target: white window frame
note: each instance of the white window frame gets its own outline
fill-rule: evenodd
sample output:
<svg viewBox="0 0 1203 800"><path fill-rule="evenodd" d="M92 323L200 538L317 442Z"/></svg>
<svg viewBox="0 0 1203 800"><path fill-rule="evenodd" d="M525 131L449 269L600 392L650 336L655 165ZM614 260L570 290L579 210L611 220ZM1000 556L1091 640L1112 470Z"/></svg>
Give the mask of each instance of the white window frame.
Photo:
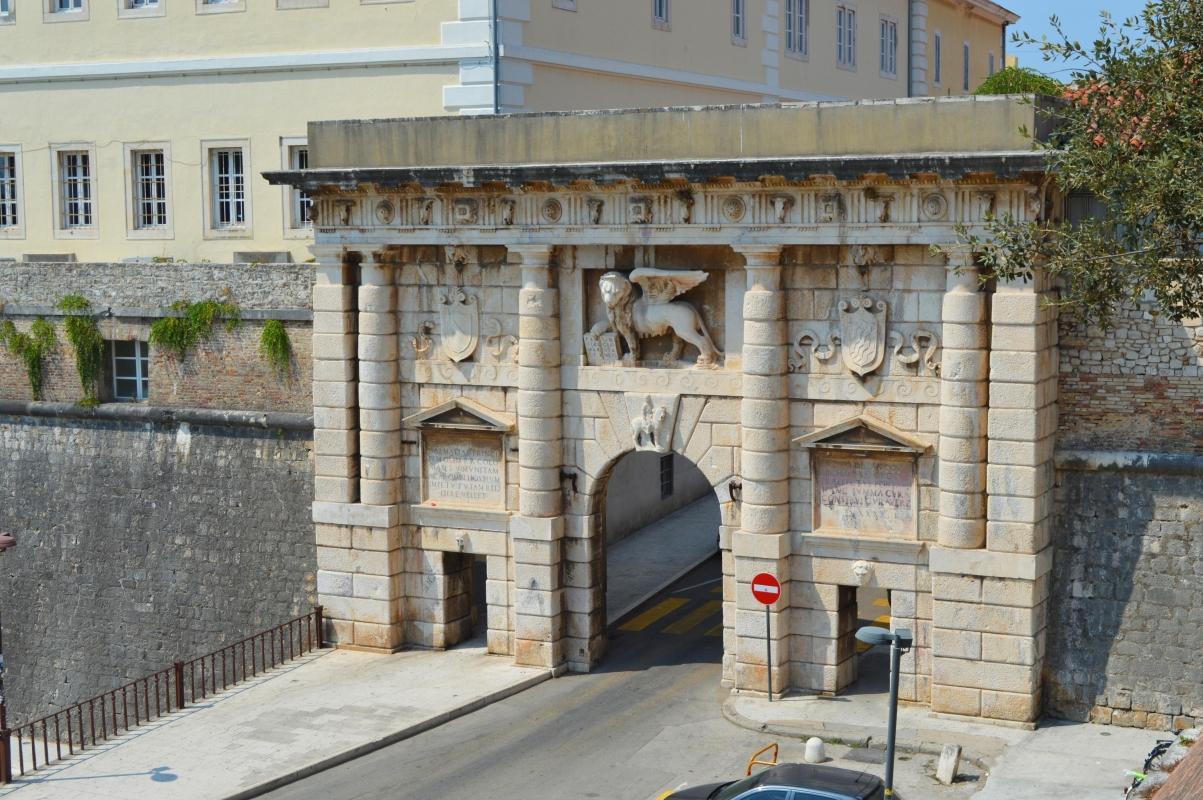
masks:
<svg viewBox="0 0 1203 800"><path fill-rule="evenodd" d="M785 0L785 11L786 54L791 57L803 60L807 60L809 53L810 0Z"/></svg>
<svg viewBox="0 0 1203 800"><path fill-rule="evenodd" d="M49 23L81 22L90 20L90 0L78 0L80 6L71 8L59 8L60 2L70 2L74 0L42 0L43 16L43 21Z"/></svg>
<svg viewBox="0 0 1203 800"><path fill-rule="evenodd" d="M963 42L963 49L962 90L966 93L970 91L971 81L971 43L967 40Z"/></svg>
<svg viewBox="0 0 1203 800"><path fill-rule="evenodd" d="M747 0L731 0L730 18L731 22L731 39L733 44L740 45L746 45L748 40L748 21Z"/></svg>
<svg viewBox="0 0 1203 800"><path fill-rule="evenodd" d="M126 19L153 18L166 16L166 0L154 0L153 5L134 5L139 2L144 3L150 2L152 0L117 0L119 18Z"/></svg>
<svg viewBox="0 0 1203 800"><path fill-rule="evenodd" d="M14 225L0 226L0 239L24 239L26 235L26 207L24 202L22 153L20 145L0 145L0 155L13 157L14 167L13 187L15 191L15 197L5 202L14 202L16 207L17 223Z"/></svg>
<svg viewBox="0 0 1203 800"><path fill-rule="evenodd" d="M197 14L212 14L246 12L246 0L195 0Z"/></svg>
<svg viewBox="0 0 1203 800"><path fill-rule="evenodd" d="M552 7L557 9L576 12L577 8L576 0L552 0Z"/></svg>
<svg viewBox="0 0 1203 800"><path fill-rule="evenodd" d="M942 84L942 41L943 39L941 30L934 30L933 35L933 85L938 86Z"/></svg>
<svg viewBox="0 0 1203 800"><path fill-rule="evenodd" d="M253 238L252 191L251 177L254 173L252 169L250 140L246 139L224 139L201 141L202 185L204 224L204 239L246 239ZM215 177L212 168L213 151L228 149L242 149L244 192L243 198L244 222L239 226L219 227L215 223Z"/></svg>
<svg viewBox="0 0 1203 800"><path fill-rule="evenodd" d="M836 44L837 68L855 71L857 66L857 49L858 17L856 5L849 3L842 2L836 4L837 40ZM850 35L845 38L846 31ZM850 25L844 24L850 21Z"/></svg>
<svg viewBox="0 0 1203 800"><path fill-rule="evenodd" d="M7 10L0 10L0 25L8 25L16 23L16 4L17 0L0 0L0 1L7 4Z"/></svg>
<svg viewBox="0 0 1203 800"><path fill-rule="evenodd" d="M896 80L898 76L898 19L888 15L879 15L879 73L881 77ZM887 51L891 43L887 38L887 31L892 31L893 37L892 45L893 53Z"/></svg>
<svg viewBox="0 0 1203 800"><path fill-rule="evenodd" d="M52 192L53 235L55 239L99 239L99 218L100 204L98 200L98 180L99 174L95 143L63 143L50 146ZM88 157L89 173L89 186L91 223L87 226L65 227L64 191L63 177L61 167L63 154L76 152L86 153Z"/></svg>
<svg viewBox="0 0 1203 800"><path fill-rule="evenodd" d="M136 142L123 144L123 157L125 176L126 216L126 234L129 239L164 240L174 239L174 210L171 149L170 142ZM164 181L166 204L166 224L145 227L140 224L139 216L138 197L139 180L136 159L139 154L148 151L162 151L164 163Z"/></svg>
<svg viewBox="0 0 1203 800"><path fill-rule="evenodd" d="M285 239L312 239L314 235L314 230L312 221L305 225L297 226L297 204L300 191L294 187L283 186L283 234ZM284 170L293 170L293 154L296 149L301 148L308 149L307 137L281 137L281 165Z"/></svg>
<svg viewBox="0 0 1203 800"><path fill-rule="evenodd" d="M108 387L112 400L119 402L145 402L149 399L150 385L150 350L148 341L141 339L116 339L105 341L109 359L110 382ZM137 384L136 397L123 397L118 394L117 360L133 361L135 375L133 379ZM124 342L133 342L135 346L135 357L118 357L116 353L116 345ZM143 387L144 380L146 385L144 394ZM129 377L122 380L131 380Z"/></svg>
<svg viewBox="0 0 1203 800"><path fill-rule="evenodd" d="M651 12L652 26L654 29L667 31L670 30L671 20L671 0L651 0Z"/></svg>

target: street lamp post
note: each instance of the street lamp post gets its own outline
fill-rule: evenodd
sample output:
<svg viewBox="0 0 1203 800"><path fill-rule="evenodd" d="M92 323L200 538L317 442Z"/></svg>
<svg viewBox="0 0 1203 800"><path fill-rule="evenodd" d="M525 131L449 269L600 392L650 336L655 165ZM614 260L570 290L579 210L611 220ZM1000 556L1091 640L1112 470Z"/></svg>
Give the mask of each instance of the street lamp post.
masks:
<svg viewBox="0 0 1203 800"><path fill-rule="evenodd" d="M3 684L5 665L3 652L2 629L2 624L0 624L0 784L6 785L12 783L12 773L10 743L11 733L8 727L6 703ZM17 539L9 534L0 534L0 553L17 545Z"/></svg>
<svg viewBox="0 0 1203 800"><path fill-rule="evenodd" d="M901 655L911 648L913 641L913 635L910 629L902 628L892 631L878 627L861 627L855 634L855 638L870 645L890 644L890 692L888 712L888 724L887 753L885 769L885 797L893 797L893 769L894 765L898 696L898 677Z"/></svg>

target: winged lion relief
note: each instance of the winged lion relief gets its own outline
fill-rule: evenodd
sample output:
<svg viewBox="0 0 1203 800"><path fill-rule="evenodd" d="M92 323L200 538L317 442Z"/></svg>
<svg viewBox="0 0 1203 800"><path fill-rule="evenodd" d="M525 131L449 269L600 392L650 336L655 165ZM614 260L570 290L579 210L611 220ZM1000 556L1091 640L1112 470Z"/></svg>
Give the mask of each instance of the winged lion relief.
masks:
<svg viewBox="0 0 1203 800"><path fill-rule="evenodd" d="M673 337L672 349L663 363L674 364L680 361L687 345L698 348L697 368L714 368L721 354L714 343L700 314L691 303L675 298L706 281L709 273L699 270L664 270L652 268L639 268L626 275L619 272L608 272L601 276L599 283L608 318L596 324L586 335L586 344L597 343L605 337L620 338L627 347L621 361L628 366L639 363L642 339L669 334ZM616 340L609 351L615 356L619 355Z"/></svg>

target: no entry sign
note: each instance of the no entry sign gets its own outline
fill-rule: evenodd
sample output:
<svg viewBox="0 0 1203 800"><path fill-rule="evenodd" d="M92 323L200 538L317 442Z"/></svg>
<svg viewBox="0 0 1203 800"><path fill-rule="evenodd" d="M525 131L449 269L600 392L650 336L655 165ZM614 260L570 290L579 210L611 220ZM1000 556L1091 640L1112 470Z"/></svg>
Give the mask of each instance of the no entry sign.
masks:
<svg viewBox="0 0 1203 800"><path fill-rule="evenodd" d="M777 578L769 573L759 573L752 580L752 592L756 600L767 606L772 606L781 596L781 585Z"/></svg>

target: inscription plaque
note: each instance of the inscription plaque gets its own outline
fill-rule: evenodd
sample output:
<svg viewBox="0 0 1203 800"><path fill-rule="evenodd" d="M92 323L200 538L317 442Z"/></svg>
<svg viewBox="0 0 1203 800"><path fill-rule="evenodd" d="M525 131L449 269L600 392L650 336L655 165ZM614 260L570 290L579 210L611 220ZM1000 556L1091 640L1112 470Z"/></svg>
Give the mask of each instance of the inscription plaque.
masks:
<svg viewBox="0 0 1203 800"><path fill-rule="evenodd" d="M491 434L473 434L427 431L423 435L425 502L436 505L486 507L504 507L503 459L501 436Z"/></svg>
<svg viewBox="0 0 1203 800"><path fill-rule="evenodd" d="M881 535L914 536L916 531L915 465L912 459L837 456L824 454L816 459L817 496L816 525L818 529L838 530Z"/></svg>

